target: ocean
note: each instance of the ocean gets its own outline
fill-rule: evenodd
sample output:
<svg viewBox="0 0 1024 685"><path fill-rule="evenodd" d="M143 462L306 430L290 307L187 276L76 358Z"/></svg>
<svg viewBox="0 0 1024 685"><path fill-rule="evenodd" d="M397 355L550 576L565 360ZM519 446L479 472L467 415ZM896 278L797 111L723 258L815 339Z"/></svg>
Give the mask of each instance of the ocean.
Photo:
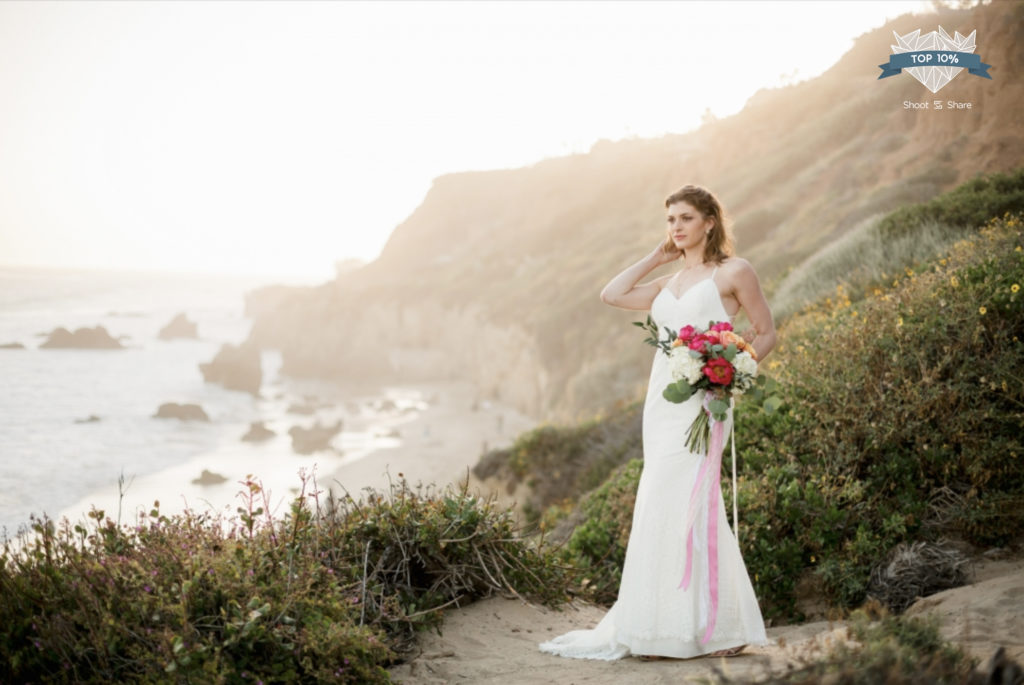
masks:
<svg viewBox="0 0 1024 685"><path fill-rule="evenodd" d="M291 379L280 375L280 354L272 349L262 352L263 381L259 398L203 381L198 364L212 360L223 343L241 343L248 335L252 323L244 316L244 293L275 282L272 278L0 266L0 344L21 343L26 349L0 349L0 532L11 539L35 517L82 519L94 506L116 521L137 518L159 500L162 513L205 508L234 511L243 480L250 474L261 480L276 502L274 514L288 509L285 502L299 490L301 469L324 477L336 466L399 442L388 430L413 418L426 404L416 392L391 387L353 397L329 382ZM39 349L51 331L59 326L71 330L102 325L126 350ZM344 429L331 443L332 450L302 456L292 451L289 427L331 423L340 418ZM152 418L164 402L198 403L210 417L209 423ZM198 339L159 340L157 332L181 311L198 326ZM277 435L261 444L240 441L253 421L261 421ZM191 483L207 468L227 479L216 486ZM311 401L317 407L313 416L289 412L291 406ZM385 397L394 403L390 411L378 405Z"/></svg>

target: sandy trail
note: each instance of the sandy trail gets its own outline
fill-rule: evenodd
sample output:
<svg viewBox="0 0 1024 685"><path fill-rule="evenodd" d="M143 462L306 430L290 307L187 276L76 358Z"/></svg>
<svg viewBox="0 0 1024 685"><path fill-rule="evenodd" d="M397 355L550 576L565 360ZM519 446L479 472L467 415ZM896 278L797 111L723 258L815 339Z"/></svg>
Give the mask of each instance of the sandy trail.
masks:
<svg viewBox="0 0 1024 685"><path fill-rule="evenodd" d="M444 683L562 684L585 683L596 685L708 682L718 669L727 676L762 676L826 653L829 648L846 639L845 624L822 621L769 628L768 636L775 644L749 649L737 657L644 662L632 657L612 662L568 659L540 652L536 644L568 630L593 627L604 614L604 608L576 600L557 611L517 599L494 597L446 613L441 635L425 632L420 638L420 655L391 669L392 678L402 683L432 685ZM1024 557L976 563L974 583L918 600L907 612L910 616L937 615L943 637L960 645L984 664L1000 644L1006 648L1009 657L1024 662Z"/></svg>

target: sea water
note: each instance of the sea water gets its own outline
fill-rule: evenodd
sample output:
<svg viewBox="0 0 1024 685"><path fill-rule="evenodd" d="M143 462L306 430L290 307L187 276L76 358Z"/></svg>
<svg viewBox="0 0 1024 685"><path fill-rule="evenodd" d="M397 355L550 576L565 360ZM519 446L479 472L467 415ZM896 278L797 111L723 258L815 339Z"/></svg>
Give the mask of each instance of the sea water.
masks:
<svg viewBox="0 0 1024 685"><path fill-rule="evenodd" d="M274 278L0 266L0 344L21 343L26 349L0 349L0 531L11 537L28 524L32 515L81 520L91 508L103 509L110 518L134 519L160 499L163 512L209 507L233 510L247 474L276 489L277 506L298 491L300 469L323 474L341 464L397 442L380 429L410 420L425 403L414 394L396 388L380 390L402 410L396 415L376 414L372 397L344 397L333 384L280 376L281 355L275 350L262 351L263 383L258 397L204 381L198 364L211 361L224 342L238 344L247 338L252 323L244 316L244 296L249 290L274 283ZM39 349L51 331L62 326L69 330L102 325L125 349ZM304 456L292 451L289 427L332 423L341 417L344 429L331 443L332 449ZM208 422L153 418L164 402L198 403L211 418ZM159 340L158 331L180 312L197 324L198 339ZM277 435L261 444L240 441L253 421L261 421ZM193 483L205 468L227 479L216 486ZM316 415L297 415L288 408L315 398Z"/></svg>

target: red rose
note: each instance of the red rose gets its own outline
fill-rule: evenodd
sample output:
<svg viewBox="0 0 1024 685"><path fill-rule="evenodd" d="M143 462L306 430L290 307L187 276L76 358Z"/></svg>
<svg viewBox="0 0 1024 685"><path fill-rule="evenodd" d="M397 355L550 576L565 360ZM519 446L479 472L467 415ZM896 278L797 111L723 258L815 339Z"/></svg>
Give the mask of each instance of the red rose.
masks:
<svg viewBox="0 0 1024 685"><path fill-rule="evenodd" d="M725 386L731 382L734 370L732 364L726 359L720 357L709 360L703 369L704 376L707 376L711 383Z"/></svg>
<svg viewBox="0 0 1024 685"><path fill-rule="evenodd" d="M691 325L687 325L680 329L679 333L677 337L685 343L688 343L690 339L695 335L695 328Z"/></svg>
<svg viewBox="0 0 1024 685"><path fill-rule="evenodd" d="M710 331L732 331L733 329L732 325L727 321L721 321L711 326Z"/></svg>

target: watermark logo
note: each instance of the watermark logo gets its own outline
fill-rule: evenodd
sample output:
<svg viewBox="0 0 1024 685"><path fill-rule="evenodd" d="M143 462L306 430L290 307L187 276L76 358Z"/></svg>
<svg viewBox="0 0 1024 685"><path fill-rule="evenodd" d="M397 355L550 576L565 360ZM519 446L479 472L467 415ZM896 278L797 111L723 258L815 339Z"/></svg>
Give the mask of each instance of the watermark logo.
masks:
<svg viewBox="0 0 1024 685"><path fill-rule="evenodd" d="M951 38L941 27L922 36L919 29L902 36L893 31L898 44L891 46L893 53L886 64L878 65L882 72L877 79L893 76L904 70L935 94L966 68L970 74L991 79L987 71L992 65L982 63L980 55L974 54L976 30L966 37L957 32Z"/></svg>

